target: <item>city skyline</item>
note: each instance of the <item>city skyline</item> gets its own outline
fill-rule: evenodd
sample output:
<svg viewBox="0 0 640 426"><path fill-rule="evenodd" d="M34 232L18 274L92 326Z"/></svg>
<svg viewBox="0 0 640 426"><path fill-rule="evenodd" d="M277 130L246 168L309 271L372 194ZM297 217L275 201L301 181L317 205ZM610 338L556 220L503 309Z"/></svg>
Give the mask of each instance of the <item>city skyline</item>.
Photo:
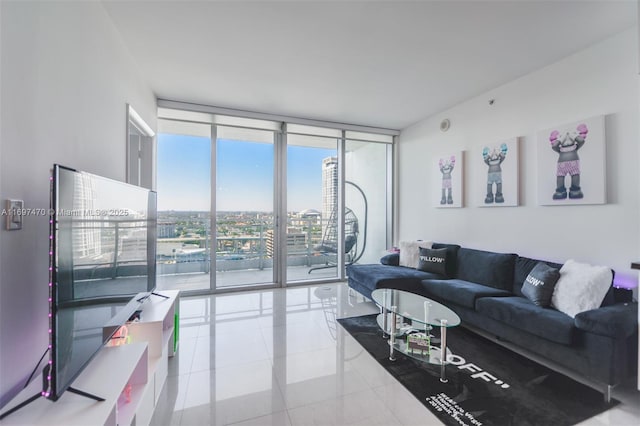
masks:
<svg viewBox="0 0 640 426"><path fill-rule="evenodd" d="M158 161L157 182L159 211L192 211L209 212L211 203L211 143L209 138L183 135L158 134ZM216 174L216 202L218 211L232 212L237 211L273 212L273 200L274 148L273 144L223 139L218 139L216 156L218 163ZM322 211L322 159L336 155L336 150L297 146L287 146L287 210L292 213L308 209Z"/></svg>

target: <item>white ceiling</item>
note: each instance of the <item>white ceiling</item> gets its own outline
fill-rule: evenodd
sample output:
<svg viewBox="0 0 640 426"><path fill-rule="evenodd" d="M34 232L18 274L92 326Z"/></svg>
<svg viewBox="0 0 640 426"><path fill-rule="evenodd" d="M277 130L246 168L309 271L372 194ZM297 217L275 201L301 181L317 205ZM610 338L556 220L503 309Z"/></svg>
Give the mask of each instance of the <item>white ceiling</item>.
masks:
<svg viewBox="0 0 640 426"><path fill-rule="evenodd" d="M609 1L405 1L311 1L259 2L103 0L103 4L158 98L298 117L397 129L401 129L426 117L545 66L636 24L637 20L637 0Z"/></svg>

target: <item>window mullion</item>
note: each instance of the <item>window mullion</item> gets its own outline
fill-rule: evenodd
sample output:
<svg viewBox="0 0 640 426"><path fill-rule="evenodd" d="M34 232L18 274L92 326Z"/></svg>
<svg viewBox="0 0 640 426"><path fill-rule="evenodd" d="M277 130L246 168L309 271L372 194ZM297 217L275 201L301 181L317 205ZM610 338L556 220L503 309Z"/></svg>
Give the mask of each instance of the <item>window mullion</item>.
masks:
<svg viewBox="0 0 640 426"><path fill-rule="evenodd" d="M346 135L343 129L341 138L338 141L338 201L338 221L337 219L338 233L337 249L338 268L337 275L339 279L344 280L345 278L345 220L345 137Z"/></svg>

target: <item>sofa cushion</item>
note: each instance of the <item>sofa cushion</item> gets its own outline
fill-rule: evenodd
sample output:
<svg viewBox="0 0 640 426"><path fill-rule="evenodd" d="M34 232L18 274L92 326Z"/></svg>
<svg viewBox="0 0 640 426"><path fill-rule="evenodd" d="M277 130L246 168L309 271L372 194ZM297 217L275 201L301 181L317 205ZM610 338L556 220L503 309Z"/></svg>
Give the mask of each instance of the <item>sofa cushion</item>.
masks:
<svg viewBox="0 0 640 426"><path fill-rule="evenodd" d="M446 264L448 261L448 252L446 248L438 249L433 249L421 247L419 251L420 257L419 256L418 270L426 272L431 272L447 278L446 268Z"/></svg>
<svg viewBox="0 0 640 426"><path fill-rule="evenodd" d="M410 291L416 291L419 287L419 282L424 279L441 277L435 274L420 271L410 268L398 266L391 266L376 264L353 264L347 266L346 270L350 285L354 281L372 291L378 288L392 288Z"/></svg>
<svg viewBox="0 0 640 426"><path fill-rule="evenodd" d="M512 291L515 295L524 296L522 292L522 287L526 278L533 269L538 263L543 263L552 268L558 269L562 268L562 264L525 257L519 257L515 260L514 283Z"/></svg>
<svg viewBox="0 0 640 426"><path fill-rule="evenodd" d="M456 277L457 271L457 264L458 252L461 247L458 245L452 244L438 243L434 242L431 248L437 249L446 248L448 253L446 267L447 277L452 278Z"/></svg>
<svg viewBox="0 0 640 426"><path fill-rule="evenodd" d="M572 317L581 312L598 308L602 303L612 284L613 277L613 273L610 268L603 266L594 266L584 263L577 262L573 260L568 260L560 270L560 277L556 285L551 302L552 306Z"/></svg>
<svg viewBox="0 0 640 426"><path fill-rule="evenodd" d="M399 266L399 253L390 253L381 258L380 261L381 265Z"/></svg>
<svg viewBox="0 0 640 426"><path fill-rule="evenodd" d="M475 283L504 290L511 291L513 287L513 282L516 254L504 254L465 248L458 249L458 269L456 278Z"/></svg>
<svg viewBox="0 0 640 426"><path fill-rule="evenodd" d="M522 297L514 296L510 297L486 297L476 300L476 312L491 318L505 323L515 328L552 341L567 345L572 343L575 330L574 320L562 312L537 306L527 299Z"/></svg>
<svg viewBox="0 0 640 426"><path fill-rule="evenodd" d="M637 332L638 326L637 322L638 316L638 303L621 303L618 304L582 312L575 316L575 325L579 329L600 335L615 338L625 338L630 336Z"/></svg>
<svg viewBox="0 0 640 426"><path fill-rule="evenodd" d="M445 280L439 279L430 279L421 281L421 285L427 295L439 300L452 303L473 309L478 298L490 296L512 296L510 292L458 279L449 279Z"/></svg>
<svg viewBox="0 0 640 426"><path fill-rule="evenodd" d="M530 300L536 305L544 307L548 307L550 304L552 295L557 281L560 275L558 269L549 266L542 262L539 262L527 276L522 287L522 292L525 297Z"/></svg>

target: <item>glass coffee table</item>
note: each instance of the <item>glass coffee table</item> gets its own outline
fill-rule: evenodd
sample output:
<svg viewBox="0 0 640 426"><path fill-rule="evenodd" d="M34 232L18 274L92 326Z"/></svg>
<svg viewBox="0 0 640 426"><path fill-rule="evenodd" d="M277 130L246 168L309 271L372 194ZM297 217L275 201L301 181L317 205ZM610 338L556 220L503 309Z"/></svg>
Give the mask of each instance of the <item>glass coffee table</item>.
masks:
<svg viewBox="0 0 640 426"><path fill-rule="evenodd" d="M419 295L400 290L390 289L377 289L372 292L372 298L376 304L382 308L382 312L377 318L378 324L383 331L383 337L389 338L390 353L389 357L390 361L395 361L394 350L398 351L414 359L433 364L441 365L441 382L447 382L445 367L447 362L447 328L456 326L460 324L460 317L449 308L435 301ZM437 341L430 333L434 326L441 329L440 348L431 344ZM401 337L406 335L406 339Z"/></svg>

